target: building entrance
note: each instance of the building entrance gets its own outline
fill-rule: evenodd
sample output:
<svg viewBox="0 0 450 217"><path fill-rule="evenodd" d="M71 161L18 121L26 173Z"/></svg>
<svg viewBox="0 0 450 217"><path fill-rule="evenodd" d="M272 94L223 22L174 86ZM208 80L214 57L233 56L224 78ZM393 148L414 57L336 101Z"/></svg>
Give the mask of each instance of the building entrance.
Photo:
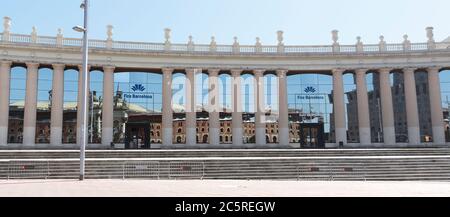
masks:
<svg viewBox="0 0 450 217"><path fill-rule="evenodd" d="M321 149L325 148L324 131L324 124L322 123L302 123L301 125L300 123L300 128L301 148L303 148L308 149L306 148L315 149Z"/></svg>
<svg viewBox="0 0 450 217"><path fill-rule="evenodd" d="M126 131L125 142L125 148L128 149L150 149L151 147L151 142L150 144L151 139L150 134L150 123L148 122L133 122L131 123L127 123L125 133Z"/></svg>

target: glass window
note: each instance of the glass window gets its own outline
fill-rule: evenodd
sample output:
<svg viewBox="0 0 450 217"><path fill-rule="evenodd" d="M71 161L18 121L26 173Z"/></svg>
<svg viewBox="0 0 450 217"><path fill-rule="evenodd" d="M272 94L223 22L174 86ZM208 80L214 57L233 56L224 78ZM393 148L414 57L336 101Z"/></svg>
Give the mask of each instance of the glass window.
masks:
<svg viewBox="0 0 450 217"><path fill-rule="evenodd" d="M10 95L9 118L8 125L8 143L23 143L23 132L24 112L26 80L26 68L22 67L14 67L11 69Z"/></svg>
<svg viewBox="0 0 450 217"><path fill-rule="evenodd" d="M36 123L36 136L35 140L36 144L45 143L50 143L51 108L52 88L52 80L53 70L48 68L43 68L38 71L38 95Z"/></svg>
<svg viewBox="0 0 450 217"><path fill-rule="evenodd" d="M78 71L73 69L64 71L64 100L63 123L63 143L68 144L76 144L77 122L77 109L78 87Z"/></svg>

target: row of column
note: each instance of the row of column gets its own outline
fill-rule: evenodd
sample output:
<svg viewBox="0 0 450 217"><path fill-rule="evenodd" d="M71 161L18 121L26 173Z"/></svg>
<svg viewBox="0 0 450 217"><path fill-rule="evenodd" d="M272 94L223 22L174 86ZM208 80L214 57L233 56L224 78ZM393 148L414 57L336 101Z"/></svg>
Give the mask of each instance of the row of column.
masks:
<svg viewBox="0 0 450 217"><path fill-rule="evenodd" d="M381 107L384 142L387 146L396 144L396 139L394 115L394 111L390 78L390 74L393 69L388 68L378 69L380 80L380 89ZM405 90L405 98L407 118L409 144L413 145L417 145L421 143L419 118L416 87L415 76L416 68L405 68L403 71ZM433 139L435 144L445 144L445 135L443 119L443 114L441 102L441 93L439 77L439 72L440 68L437 67L427 68L428 74L430 105L432 120ZM366 77L367 69L356 69L357 100L360 141L362 145L371 145L371 137L368 96L367 92ZM344 70L336 69L333 73L334 117L337 143L347 143L344 100L344 92L342 78Z"/></svg>
<svg viewBox="0 0 450 217"><path fill-rule="evenodd" d="M37 99L38 63L27 63L26 95L25 99L23 143L26 146L32 146L35 142ZM62 144L64 81L64 74L65 64L53 64L53 79L51 117L51 144L57 146ZM381 103L384 143L391 146L396 143L393 106L390 77L391 68L379 69ZM420 144L420 130L415 77L415 68L404 68L405 93L409 144ZM333 109L335 127L336 143L345 145L347 141L347 134L343 78L344 69L334 69L333 74ZM438 67L428 68L429 89L434 143L439 144L445 144L445 136L442 115L441 97ZM113 125L114 67L104 66L102 121L102 145L109 145L113 140ZM371 145L371 137L368 98L366 80L367 69L355 69L357 90L358 114L360 140L362 145ZM172 84L172 76L174 69L164 67L163 72L162 139L164 146L168 147L173 144ZM10 92L10 74L12 62L8 61L0 61L0 145L7 144ZM233 146L243 146L241 76L243 70L231 70L232 82L232 124ZM220 129L219 82L218 78L220 69L209 69L209 75L210 129L210 145L219 145ZM186 145L196 145L195 73L201 72L201 69L186 69ZM256 146L266 145L266 136L264 90L263 70L254 70L255 84L255 103L256 107L255 120ZM278 70L279 118L279 139L280 145L289 145L289 127L286 76L287 70ZM79 124L81 120L81 108L78 106L77 132L81 132ZM79 91L82 83L84 74L80 66L79 81ZM77 144L81 142L77 134ZM80 105L81 96L79 95L78 100Z"/></svg>
<svg viewBox="0 0 450 217"><path fill-rule="evenodd" d="M209 139L212 146L220 144L220 115L219 92L219 75L220 69L208 69L209 79L209 106L210 110L209 117ZM232 135L233 145L237 147L243 146L243 131L241 79L242 70L231 70L232 81L231 85L232 99ZM172 91L172 75L174 70L166 67L163 71L163 103L162 112L163 146L170 147L173 143L173 136ZM201 69L186 69L186 146L192 146L196 145L196 122L195 93L195 73L201 73ZM264 97L264 70L254 70L255 83L255 103L256 107L255 122L256 146L262 146L266 145L265 104ZM277 70L278 80L279 104L279 139L280 145L289 146L289 127L286 79L287 70Z"/></svg>
<svg viewBox="0 0 450 217"><path fill-rule="evenodd" d="M35 145L38 84L38 75L39 63L26 63L27 70L26 79L26 90L24 111L23 145L26 147ZM64 94L64 78L65 64L52 64L53 70L51 112L51 127L50 144L53 146L62 146L63 128ZM107 66L103 68L104 73L103 90L102 124L102 144L109 145L113 140L113 101L114 91L113 87L114 81L114 67ZM12 62L3 60L0 64L0 88L1 92L0 97L0 145L7 145L8 136L9 106L10 104L10 75ZM80 124L82 116L81 107L77 106L77 144L80 144ZM79 67L78 100L78 105L81 105L81 91L83 78L82 66Z"/></svg>

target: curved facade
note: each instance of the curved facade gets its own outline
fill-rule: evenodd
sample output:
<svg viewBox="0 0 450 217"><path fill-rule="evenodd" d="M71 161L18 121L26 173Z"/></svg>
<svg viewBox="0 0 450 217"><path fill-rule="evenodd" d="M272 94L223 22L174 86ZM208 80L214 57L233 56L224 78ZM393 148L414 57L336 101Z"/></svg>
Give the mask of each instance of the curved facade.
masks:
<svg viewBox="0 0 450 217"><path fill-rule="evenodd" d="M355 45L339 45L337 31L332 31L332 44L323 46L288 46L283 43L283 32L278 32L278 45L264 46L258 41L254 46L240 45L236 37L233 45L218 45L213 38L209 45L196 45L191 36L187 44L171 43L169 28L165 30L165 43L122 42L113 40L112 27L108 26L107 40L90 40L90 93L89 140L91 147L107 148L114 144L118 147L131 148L275 148L300 147L311 148L334 147L379 147L445 145L448 140L448 109L444 105L439 72L448 70L450 65L450 42L434 42L432 28L427 28L428 41L424 43L411 43L405 34L403 43L387 44L381 36L379 44L365 45L359 37ZM39 36L35 30L30 36L10 33L11 20L4 17L4 31L0 35L0 148L74 148L78 142L80 87L81 39L64 38L60 31L56 37Z"/></svg>

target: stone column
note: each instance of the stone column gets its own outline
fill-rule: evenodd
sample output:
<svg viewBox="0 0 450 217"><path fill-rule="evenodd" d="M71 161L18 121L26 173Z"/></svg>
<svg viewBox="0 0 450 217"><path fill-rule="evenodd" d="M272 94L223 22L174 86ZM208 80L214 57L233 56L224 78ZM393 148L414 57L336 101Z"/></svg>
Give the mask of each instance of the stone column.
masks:
<svg viewBox="0 0 450 217"><path fill-rule="evenodd" d="M415 72L415 68L406 68L402 71L404 72L405 92L406 109L407 117L408 130L409 144L414 145L420 144L421 141L420 136L420 130L418 110L417 97L416 91Z"/></svg>
<svg viewBox="0 0 450 217"><path fill-rule="evenodd" d="M367 69L357 69L356 72L357 99L358 109L359 132L360 141L361 145L371 145L371 135L369 111L369 104L368 99L366 79L366 75Z"/></svg>
<svg viewBox="0 0 450 217"><path fill-rule="evenodd" d="M255 129L256 145L259 146L265 146L266 144L266 132L265 115L265 111L264 88L264 70L254 70L255 84Z"/></svg>
<svg viewBox="0 0 450 217"><path fill-rule="evenodd" d="M185 85L186 95L186 99L185 103L186 107L186 145L189 146L195 146L197 143L197 138L196 140L197 134L196 119L197 119L196 115L196 111L195 82L195 78L197 70L198 69L186 69L186 81Z"/></svg>
<svg viewBox="0 0 450 217"><path fill-rule="evenodd" d="M103 91L102 114L102 146L109 146L113 140L113 133L114 111L114 74L115 66L106 66L102 68L104 73L103 80Z"/></svg>
<svg viewBox="0 0 450 217"><path fill-rule="evenodd" d="M26 92L24 110L24 125L23 142L24 146L35 146L36 124L37 100L37 91L38 77L38 73L39 63L26 63L27 67Z"/></svg>
<svg viewBox="0 0 450 217"><path fill-rule="evenodd" d="M442 102L441 93L439 73L440 67L433 67L428 69L429 93L432 123L433 137L433 142L440 145L445 143L445 134L443 118Z"/></svg>
<svg viewBox="0 0 450 217"><path fill-rule="evenodd" d="M232 78L232 110L232 134L233 146L236 147L242 147L243 145L243 130L242 125L243 127L242 106L241 83L241 76L242 70L231 70Z"/></svg>
<svg viewBox="0 0 450 217"><path fill-rule="evenodd" d="M84 77L83 68L80 64L79 66L78 81L78 88L77 107L77 122L76 141L79 146L81 143L81 136L82 138L81 131L81 123L83 118L82 109L81 104L82 106L82 95L81 97L83 87L83 83ZM88 93L86 93L86 96L89 100L90 84L90 72L88 72L88 85L87 90L88 88ZM85 120L87 124L88 122L89 117ZM87 105L85 105L88 109L89 107L89 102ZM90 66L88 66L88 71L90 70ZM88 136L86 139L88 139L89 135Z"/></svg>
<svg viewBox="0 0 450 217"><path fill-rule="evenodd" d="M64 94L64 74L65 64L53 64L53 72L52 91L51 114L51 129L50 144L54 146L58 146L62 145L63 118Z"/></svg>
<svg viewBox="0 0 450 217"><path fill-rule="evenodd" d="M220 145L220 112L219 89L219 81L218 77L220 70L221 69L210 69L209 72L209 111L210 109L209 118L209 137L210 145L216 146Z"/></svg>
<svg viewBox="0 0 450 217"><path fill-rule="evenodd" d="M279 124L278 128L279 132L279 145L282 146L287 146L290 144L289 131L289 113L288 106L287 85L287 70L279 70L277 71L278 81L278 87L279 101L278 99L279 107Z"/></svg>
<svg viewBox="0 0 450 217"><path fill-rule="evenodd" d="M392 90L390 80L390 75L391 69L385 68L379 70L380 86L381 103L382 109L383 136L385 145L396 145L396 140L394 120L394 112L393 107Z"/></svg>
<svg viewBox="0 0 450 217"><path fill-rule="evenodd" d="M347 134L346 121L345 106L344 95L343 76L343 72L346 70L340 69L334 69L333 72L333 94L334 118L336 141L337 145L342 141L345 146L347 143Z"/></svg>
<svg viewBox="0 0 450 217"><path fill-rule="evenodd" d="M173 145L173 121L172 98L172 74L175 69L167 68L162 69L163 74L162 95L162 101L163 99L162 106L162 141L163 147L167 148Z"/></svg>
<svg viewBox="0 0 450 217"><path fill-rule="evenodd" d="M10 90L10 75L12 62L10 61L1 61L0 64L0 120L0 147L3 146L7 146L8 138L8 122L9 118Z"/></svg>

